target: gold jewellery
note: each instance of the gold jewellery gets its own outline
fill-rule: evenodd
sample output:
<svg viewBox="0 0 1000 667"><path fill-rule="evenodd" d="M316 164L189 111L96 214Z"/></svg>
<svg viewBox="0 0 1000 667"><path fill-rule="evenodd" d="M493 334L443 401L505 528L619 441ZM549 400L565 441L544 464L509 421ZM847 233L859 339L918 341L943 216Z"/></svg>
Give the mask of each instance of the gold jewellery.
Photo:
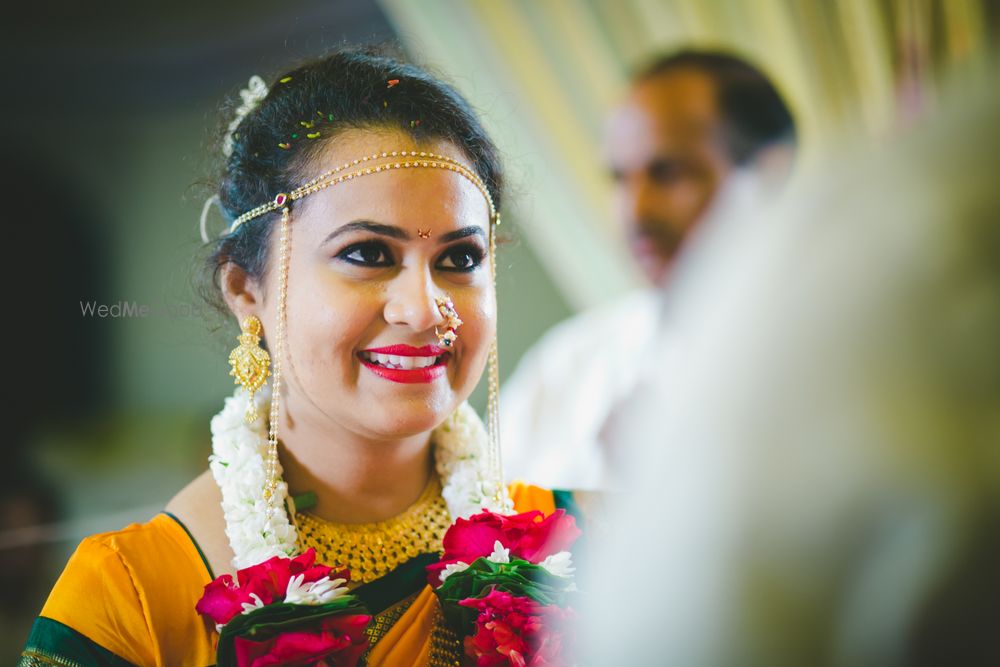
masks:
<svg viewBox="0 0 1000 667"><path fill-rule="evenodd" d="M269 374L270 356L259 344L260 339L261 321L255 316L251 315L244 319L241 325L242 332L238 337L239 345L230 352L229 359L231 369L230 373L234 378L234 383L242 386L249 393L249 402L245 417L247 424L257 420L258 416L253 398L254 394L262 388Z"/></svg>
<svg viewBox="0 0 1000 667"><path fill-rule="evenodd" d="M352 179L397 169L433 168L451 171L469 180L483 195L488 205L490 217L489 236L489 262L494 293L496 289L495 230L501 221L488 188L476 172L464 164L450 157L424 151L403 150L374 153L345 163L323 173L290 192L277 194L273 200L248 211L236 218L230 226L229 233L235 233L242 224L273 211L281 211L279 258L279 296L277 330L274 337L273 382L269 424L268 450L266 456L264 497L271 513L277 510L273 499L279 483L278 432L282 378L282 361L285 356L287 317L288 269L291 238L291 203L324 189ZM487 415L490 473L495 482L494 499L497 505L502 504L504 489L499 439L499 378L497 344L494 336L488 356L488 386ZM449 300L444 307L438 302L439 311L446 319L445 331L437 333L442 345L449 348L457 337L456 329L462 324Z"/></svg>
<svg viewBox="0 0 1000 667"><path fill-rule="evenodd" d="M263 494L270 513L277 511L273 501L279 480L278 441L278 426L280 418L280 394L282 386L282 360L285 354L287 314L288 270L290 251L290 210L285 206L282 210L280 231L279 260L278 318L276 337L276 357L274 365L274 379L270 406L268 448L265 463L265 483Z"/></svg>
<svg viewBox="0 0 1000 667"><path fill-rule="evenodd" d="M442 487L437 475L433 476L419 498L401 514L385 521L371 524L339 524L327 521L306 512L299 512L296 516L299 546L303 551L311 547L316 550L318 562L343 564L349 568L352 581L367 583L383 576L401 564L422 553L441 553L443 537L451 523L451 517L441 493Z"/></svg>
<svg viewBox="0 0 1000 667"><path fill-rule="evenodd" d="M435 327L435 333L438 337L440 344L444 347L448 348L452 347L454 342L457 338L457 329L464 323L458 316L453 303L450 297L436 297L435 302L439 312L445 319L442 332L442 327Z"/></svg>
<svg viewBox="0 0 1000 667"><path fill-rule="evenodd" d="M273 201L261 205L237 217L230 226L230 233L234 232L240 225L264 214L284 208L289 203L326 188L354 178L395 169L426 168L445 169L459 174L464 177L480 190L486 199L490 210L490 220L495 224L500 224L497 212L488 189L479 176L466 165L450 157L424 151L391 151L371 154L345 163L318 176L290 192L277 194ZM380 160L389 160L387 162L375 164ZM353 171L347 171L353 167L358 167Z"/></svg>

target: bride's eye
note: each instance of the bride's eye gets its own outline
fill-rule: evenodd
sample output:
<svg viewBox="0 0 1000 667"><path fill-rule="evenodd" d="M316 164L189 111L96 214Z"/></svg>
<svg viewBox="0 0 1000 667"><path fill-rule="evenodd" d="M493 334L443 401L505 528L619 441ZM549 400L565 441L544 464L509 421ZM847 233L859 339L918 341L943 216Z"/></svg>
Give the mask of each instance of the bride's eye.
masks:
<svg viewBox="0 0 1000 667"><path fill-rule="evenodd" d="M384 243L377 241L368 241L353 244L345 248L337 254L337 258L354 265L368 267L384 267L392 265L393 260L387 247Z"/></svg>
<svg viewBox="0 0 1000 667"><path fill-rule="evenodd" d="M471 272L481 265L483 258L483 250L475 244L464 244L449 248L443 253L436 266L440 270L458 272Z"/></svg>

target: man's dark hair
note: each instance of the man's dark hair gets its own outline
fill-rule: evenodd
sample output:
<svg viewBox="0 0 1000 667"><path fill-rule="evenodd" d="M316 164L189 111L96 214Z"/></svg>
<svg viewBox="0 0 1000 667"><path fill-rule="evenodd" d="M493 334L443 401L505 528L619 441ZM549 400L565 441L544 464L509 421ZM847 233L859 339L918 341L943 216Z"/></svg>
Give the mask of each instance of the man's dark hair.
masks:
<svg viewBox="0 0 1000 667"><path fill-rule="evenodd" d="M795 143L796 131L794 120L781 95L771 81L758 69L743 59L728 53L717 51L685 49L655 58L637 71L633 78L633 83L642 83L668 73L683 70L696 70L709 76L715 83L718 105L725 127L725 139L730 157L736 165L744 164L753 158L761 148L777 142Z"/></svg>

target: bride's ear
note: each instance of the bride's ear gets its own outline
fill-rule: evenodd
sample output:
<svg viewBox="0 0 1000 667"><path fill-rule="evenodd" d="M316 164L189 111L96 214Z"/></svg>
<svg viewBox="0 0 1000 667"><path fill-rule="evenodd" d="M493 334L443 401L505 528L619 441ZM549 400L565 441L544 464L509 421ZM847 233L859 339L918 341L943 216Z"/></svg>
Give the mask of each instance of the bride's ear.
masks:
<svg viewBox="0 0 1000 667"><path fill-rule="evenodd" d="M228 262L220 269L220 285L223 298L227 306L240 323L248 316L253 315L260 317L263 306L262 293L260 284L242 268L233 262Z"/></svg>

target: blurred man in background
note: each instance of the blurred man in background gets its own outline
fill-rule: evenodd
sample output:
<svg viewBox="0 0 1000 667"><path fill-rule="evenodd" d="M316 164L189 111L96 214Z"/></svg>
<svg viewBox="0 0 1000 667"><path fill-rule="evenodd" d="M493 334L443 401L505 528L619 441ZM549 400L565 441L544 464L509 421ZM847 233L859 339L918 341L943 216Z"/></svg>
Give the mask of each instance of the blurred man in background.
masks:
<svg viewBox="0 0 1000 667"><path fill-rule="evenodd" d="M614 185L616 214L627 245L650 286L613 304L579 315L557 326L524 356L516 372L505 385L502 430L507 476L557 488L596 489L611 483L614 455L605 436L614 407L633 391L656 331L671 326L662 309L662 295L669 284L672 263L686 238L708 217L746 216L785 180L793 154L796 134L793 117L774 86L761 71L738 57L720 52L684 50L655 60L635 75L625 98L608 121L604 154Z"/></svg>
<svg viewBox="0 0 1000 667"><path fill-rule="evenodd" d="M995 75L984 92L964 88L940 104L942 116L877 149L869 139L790 188L780 206L744 227L711 222L677 265L677 288L672 295L673 341L685 354L648 356L649 380L630 400L618 441L630 457L623 469L628 491L614 499L606 534L580 588L588 592L586 664L796 667L999 665L996 625L1000 615L1000 213L1000 128L1000 82Z"/></svg>

